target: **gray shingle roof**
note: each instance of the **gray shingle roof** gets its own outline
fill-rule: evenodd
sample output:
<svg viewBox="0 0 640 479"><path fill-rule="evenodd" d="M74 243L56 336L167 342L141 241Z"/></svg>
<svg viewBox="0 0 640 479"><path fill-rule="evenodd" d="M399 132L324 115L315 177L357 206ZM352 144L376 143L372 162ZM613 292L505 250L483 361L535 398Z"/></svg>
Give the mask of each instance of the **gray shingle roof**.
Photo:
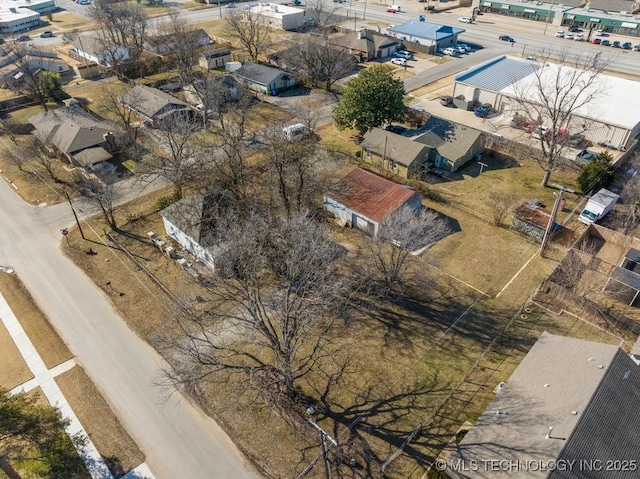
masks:
<svg viewBox="0 0 640 479"><path fill-rule="evenodd" d="M492 91L499 91L526 77L542 66L535 62L526 62L516 59L512 59L506 56L500 56L476 67L470 69L459 75L455 79L456 82Z"/></svg>
<svg viewBox="0 0 640 479"><path fill-rule="evenodd" d="M160 215L198 243L201 247L208 248L216 244L215 226L220 213L221 208L227 208L232 200L228 196L221 193L195 193L176 202L161 211Z"/></svg>
<svg viewBox="0 0 640 479"><path fill-rule="evenodd" d="M613 473L605 468L599 471L574 468L570 471L526 470L490 470L482 466L484 460L535 461L581 460L586 461L597 459L605 464L607 460L636 460L640 455L640 443L637 439L637 430L640 425L637 409L640 402L640 368L616 346L552 335L544 332L492 402L460 443L452 459L476 460L481 466L478 470L459 474L449 471L447 475L454 477L498 479L516 477L520 478L603 479L607 478L626 479L637 478L637 470ZM549 427L553 427L550 438L546 439Z"/></svg>
<svg viewBox="0 0 640 479"><path fill-rule="evenodd" d="M343 35L339 37L332 38L328 40L329 44L351 49L370 54L374 54L377 49L389 47L400 43L398 39L366 29L365 29L360 32L354 32Z"/></svg>
<svg viewBox="0 0 640 479"><path fill-rule="evenodd" d="M123 100L126 105L138 111L149 118L154 118L168 105L174 105L174 110L187 109L188 105L184 102L160 90L143 85L137 85L123 96Z"/></svg>
<svg viewBox="0 0 640 479"><path fill-rule="evenodd" d="M422 128L428 132L415 139L415 141L436 149L439 154L448 160L455 161L465 156L470 149L482 134L482 132L466 126L437 117L431 116Z"/></svg>
<svg viewBox="0 0 640 479"><path fill-rule="evenodd" d="M389 27L388 30L398 34L428 39L438 41L448 38L454 35L462 33L466 31L465 29L461 28L413 20L400 25Z"/></svg>
<svg viewBox="0 0 640 479"><path fill-rule="evenodd" d="M65 153L72 154L87 148L99 145L105 142L105 134L117 131L117 127L110 122L98 120L83 109L75 107L54 109L31 117L29 121L36 129L34 133L41 141L53 144L57 148Z"/></svg>
<svg viewBox="0 0 640 479"><path fill-rule="evenodd" d="M291 76L287 73L275 68L270 67L263 65L251 63L250 62L244 64L235 72L236 76L252 81L252 82L267 86L273 83L282 75Z"/></svg>
<svg viewBox="0 0 640 479"><path fill-rule="evenodd" d="M423 158L428 152L429 148L422 144L400 135L378 128L374 128L365 134L363 140L360 145L362 148L388 160L395 161L403 165L408 166L415 160Z"/></svg>

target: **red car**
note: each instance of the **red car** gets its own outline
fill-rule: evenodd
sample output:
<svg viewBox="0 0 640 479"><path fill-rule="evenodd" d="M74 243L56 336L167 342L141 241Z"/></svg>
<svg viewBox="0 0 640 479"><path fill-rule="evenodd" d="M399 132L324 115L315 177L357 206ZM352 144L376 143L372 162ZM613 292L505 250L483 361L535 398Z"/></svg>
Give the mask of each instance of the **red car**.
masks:
<svg viewBox="0 0 640 479"><path fill-rule="evenodd" d="M595 44L600 44L602 40L599 38L595 38L592 43Z"/></svg>

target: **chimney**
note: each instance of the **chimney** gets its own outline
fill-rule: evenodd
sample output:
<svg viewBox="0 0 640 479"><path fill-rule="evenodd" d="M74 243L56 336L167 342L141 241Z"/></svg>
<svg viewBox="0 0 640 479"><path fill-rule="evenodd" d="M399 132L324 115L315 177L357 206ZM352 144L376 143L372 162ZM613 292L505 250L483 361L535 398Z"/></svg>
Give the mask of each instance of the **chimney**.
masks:
<svg viewBox="0 0 640 479"><path fill-rule="evenodd" d="M551 439L551 435L553 428L551 425L548 430L548 432L546 436L545 435L545 439Z"/></svg>
<svg viewBox="0 0 640 479"><path fill-rule="evenodd" d="M360 40L364 38L365 38L366 34L365 36L365 30L362 30L358 31L358 39L360 39Z"/></svg>

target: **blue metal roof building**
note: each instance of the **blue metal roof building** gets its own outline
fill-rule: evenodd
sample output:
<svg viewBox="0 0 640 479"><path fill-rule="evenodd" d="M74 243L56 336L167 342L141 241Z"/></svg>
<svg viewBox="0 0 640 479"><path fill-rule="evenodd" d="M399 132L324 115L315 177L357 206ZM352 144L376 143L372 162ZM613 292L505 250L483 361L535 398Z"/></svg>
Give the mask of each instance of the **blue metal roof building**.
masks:
<svg viewBox="0 0 640 479"><path fill-rule="evenodd" d="M426 22L416 21L409 21L401 25L392 26L387 29L388 33L400 39L421 44L438 49L454 45L457 43L457 38L459 34L465 32L466 29Z"/></svg>
<svg viewBox="0 0 640 479"><path fill-rule="evenodd" d="M541 64L534 62L524 61L506 56L500 56L485 63L466 71L455 77L455 82L487 90L499 91L513 84L531 74L540 68Z"/></svg>

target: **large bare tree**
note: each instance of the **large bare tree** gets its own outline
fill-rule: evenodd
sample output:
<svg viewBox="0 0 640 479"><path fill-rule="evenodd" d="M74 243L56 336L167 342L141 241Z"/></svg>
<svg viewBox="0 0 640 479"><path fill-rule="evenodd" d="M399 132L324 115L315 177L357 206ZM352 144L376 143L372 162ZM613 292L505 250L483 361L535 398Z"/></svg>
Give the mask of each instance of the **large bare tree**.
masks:
<svg viewBox="0 0 640 479"><path fill-rule="evenodd" d="M314 27L321 32L322 35L326 37L331 31L334 26L344 18L338 13L342 7L340 3L329 2L328 0L307 0L305 3L306 16L314 19Z"/></svg>
<svg viewBox="0 0 640 479"><path fill-rule="evenodd" d="M300 214L286 220L266 219L251 213L243 223L235 216L219 220L217 231L219 250L215 260L217 279L209 292L211 299L207 314L182 314L177 318L183 332L169 342L177 362L174 379L198 389L209 379L225 380L234 375L247 387L255 390L263 402L290 411L301 395L297 387L303 379L312 373L319 373L325 360L330 360L332 350L329 341L332 325L339 319L349 293L349 283L340 273L336 264L340 252L338 247L328 239L319 227ZM316 379L323 376L313 374Z"/></svg>
<svg viewBox="0 0 640 479"><path fill-rule="evenodd" d="M31 98L35 101L46 111L48 111L46 86L40 80L40 75L43 70L42 59L38 57L37 48L16 44L9 48L8 55L11 60L13 65L17 70L13 75L7 86Z"/></svg>
<svg viewBox="0 0 640 479"><path fill-rule="evenodd" d="M164 34L167 50L170 51L176 68L183 86L191 84L195 78L195 71L194 67L197 63L197 58L199 46L198 43L197 31L184 19L178 16L178 12L172 12L166 19L164 24L158 29L160 34Z"/></svg>
<svg viewBox="0 0 640 479"><path fill-rule="evenodd" d="M356 63L354 57L346 51L329 46L325 37L314 35L309 35L305 40L287 51L285 58L286 62L292 66L297 70L307 75L311 79L313 86L317 86L320 82L324 82L326 90L330 91L334 83L341 78L354 70Z"/></svg>
<svg viewBox="0 0 640 479"><path fill-rule="evenodd" d="M127 104L134 106L140 99L132 97L132 89L122 85L108 85L103 86L97 94L97 102L110 118L123 128L125 135L124 141L119 142L126 148L133 149L135 155L139 129L138 125L139 121L134 112L134 108L128 108L124 107L124 99L126 94Z"/></svg>
<svg viewBox="0 0 640 479"><path fill-rule="evenodd" d="M567 51L559 52L543 51L537 57L537 61L530 61L532 74L521 81L514 84L514 93L512 103L507 107L512 112L545 127L535 133L542 155L537 159L544 172L542 187L546 186L553 171L560 167L563 161L563 153L571 136L581 134L595 127L586 117L590 113L597 116L597 112L588 110L593 101L604 93L605 86L599 78L609 62L600 52L585 54Z"/></svg>
<svg viewBox="0 0 640 479"><path fill-rule="evenodd" d="M128 50L130 58L136 60L142 51L148 25L148 18L143 6L137 4L112 0L98 0L89 8L90 17L98 24L97 35L97 40L107 54L109 60L117 75L123 76L123 66L118 49L122 47Z"/></svg>
<svg viewBox="0 0 640 479"><path fill-rule="evenodd" d="M367 263L372 270L373 277L377 277L382 287L382 293L386 295L394 293L399 293L398 289L403 287L408 282L412 280L416 272L416 264L410 260L410 255L415 252L427 247L448 234L450 229L445 220L434 211L422 209L419 213L406 206L391 215L380 225L377 237L366 241L364 247L364 255L368 259Z"/></svg>
<svg viewBox="0 0 640 479"><path fill-rule="evenodd" d="M193 181L203 175L205 156L199 153L200 145L197 134L201 127L200 121L185 114L171 117L164 120L161 128L149 132L151 141L157 142L153 152L143 159L138 169L140 174L151 174L160 176L171 182L174 188L174 195L176 199L182 198L183 188L188 182Z"/></svg>
<svg viewBox="0 0 640 479"><path fill-rule="evenodd" d="M229 34L240 42L253 62L257 61L259 56L269 47L271 40L271 29L267 21L265 16L250 11L237 9L229 13L226 18L227 27Z"/></svg>
<svg viewBox="0 0 640 479"><path fill-rule="evenodd" d="M311 137L303 141L288 141L283 138L281 131L276 130L269 139L266 157L266 164L271 203L277 203L287 217L301 213L312 206L320 189L321 181L319 169L319 163L328 161L326 156Z"/></svg>

